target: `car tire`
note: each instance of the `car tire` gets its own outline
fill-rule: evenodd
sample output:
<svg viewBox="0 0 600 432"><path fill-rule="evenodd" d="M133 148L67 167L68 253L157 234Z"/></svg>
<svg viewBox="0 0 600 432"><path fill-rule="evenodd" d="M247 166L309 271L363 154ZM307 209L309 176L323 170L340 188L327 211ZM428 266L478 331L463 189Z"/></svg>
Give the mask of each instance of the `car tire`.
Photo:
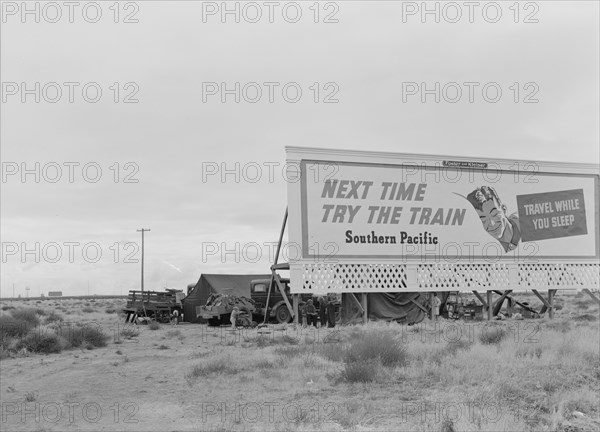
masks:
<svg viewBox="0 0 600 432"><path fill-rule="evenodd" d="M282 303L277 309L275 313L275 317L278 323L282 324L284 323L288 323L291 321L292 317L286 305Z"/></svg>

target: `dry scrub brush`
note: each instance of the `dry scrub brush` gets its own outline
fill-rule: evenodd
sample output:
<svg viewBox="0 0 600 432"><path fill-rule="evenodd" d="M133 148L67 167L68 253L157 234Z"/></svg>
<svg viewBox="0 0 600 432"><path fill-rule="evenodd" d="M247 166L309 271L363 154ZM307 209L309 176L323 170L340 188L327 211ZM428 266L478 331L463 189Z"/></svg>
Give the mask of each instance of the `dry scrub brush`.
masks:
<svg viewBox="0 0 600 432"><path fill-rule="evenodd" d="M54 312L47 313L42 310L27 308L11 310L10 315L0 315L0 347L3 357L7 357L11 354L24 353L41 353L46 354L59 353L64 349L83 347L89 349L106 346L109 336L105 334L98 328L92 326L70 325L63 324L63 317ZM41 316L46 324L41 326Z"/></svg>

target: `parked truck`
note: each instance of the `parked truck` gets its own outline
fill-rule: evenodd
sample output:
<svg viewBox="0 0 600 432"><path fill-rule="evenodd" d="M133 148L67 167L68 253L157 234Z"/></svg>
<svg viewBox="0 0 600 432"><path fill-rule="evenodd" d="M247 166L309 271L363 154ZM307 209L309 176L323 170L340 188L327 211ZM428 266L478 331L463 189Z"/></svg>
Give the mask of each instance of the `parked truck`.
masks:
<svg viewBox="0 0 600 432"><path fill-rule="evenodd" d="M292 316L282 295L278 287L274 283L271 289L271 293L269 297L268 307L270 320L274 320L280 323L288 323L292 320ZM267 307L267 299L269 287L271 279L258 279L251 281L250 285L251 297L255 304L255 311L256 319L263 320ZM287 278L281 278L281 281L284 286L284 291L290 304L292 304L292 298L289 285L290 280ZM312 294L300 294L300 305L313 298ZM334 303L336 307L336 317L339 317L340 304L339 298ZM319 309L318 301L315 301L315 306Z"/></svg>
<svg viewBox="0 0 600 432"><path fill-rule="evenodd" d="M181 301L185 295L181 290L167 289L163 292L130 290L129 293L126 306L123 311L126 315L126 322L136 322L136 317L147 317L156 321L165 323L169 322L171 315L176 309L181 317L182 305Z"/></svg>
<svg viewBox="0 0 600 432"><path fill-rule="evenodd" d="M240 310L237 325L244 327L254 327L258 324L252 318L255 311L255 305L253 300L246 297L221 294L213 294L208 299L205 305L196 307L196 311L197 317L206 320L210 326L218 326L222 324L227 324L230 322L231 312L235 306Z"/></svg>
<svg viewBox="0 0 600 432"><path fill-rule="evenodd" d="M293 315L288 306L276 283L272 286L270 296L268 292L271 279L255 279L250 282L250 298L224 294L212 294L204 305L196 306L196 317L213 326L230 323L231 312L236 305L242 314L241 326L253 326L264 321L264 315L268 314L268 321L275 321L279 323L287 323L291 322ZM279 278L282 285L289 304L293 303L288 278ZM310 299L314 300L316 308L320 307L318 300L313 298L312 294L301 294L299 307ZM335 305L336 309L336 318L339 319L340 303L339 298L336 297ZM269 298L267 306L267 296Z"/></svg>

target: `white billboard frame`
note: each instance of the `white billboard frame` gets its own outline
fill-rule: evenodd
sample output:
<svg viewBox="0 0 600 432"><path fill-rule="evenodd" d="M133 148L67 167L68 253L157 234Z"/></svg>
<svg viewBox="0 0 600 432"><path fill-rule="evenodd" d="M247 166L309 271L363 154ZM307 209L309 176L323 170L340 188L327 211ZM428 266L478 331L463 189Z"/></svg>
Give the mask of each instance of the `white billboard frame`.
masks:
<svg viewBox="0 0 600 432"><path fill-rule="evenodd" d="M559 176L586 179L586 213L593 233L599 234L600 176L600 165L592 164L449 156L340 150L302 147L286 147L286 161L289 172L296 172L296 176L288 176L289 244L295 245L299 255L290 259L291 288L293 293L320 292L371 292L507 290L520 291L534 289L569 289L598 288L600 263L600 235L596 235L592 246L587 235L588 253L584 255L558 256L535 255L530 257L518 255L486 257L443 257L438 259L422 254L418 257L398 255L350 256L342 254L307 254L308 247L307 192L307 180L309 169L331 165L331 171L344 166L416 169L449 170L464 170L514 176L522 175ZM589 201L591 186L593 201ZM314 176L316 170L309 172Z"/></svg>

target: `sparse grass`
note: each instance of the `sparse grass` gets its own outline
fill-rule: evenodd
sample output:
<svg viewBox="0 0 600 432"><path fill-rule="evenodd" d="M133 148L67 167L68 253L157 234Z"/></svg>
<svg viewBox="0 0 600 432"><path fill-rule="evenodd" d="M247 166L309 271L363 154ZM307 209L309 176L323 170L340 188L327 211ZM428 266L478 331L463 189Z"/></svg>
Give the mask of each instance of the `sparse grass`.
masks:
<svg viewBox="0 0 600 432"><path fill-rule="evenodd" d="M96 312L96 310L90 307L85 307L80 310L84 313L92 313Z"/></svg>
<svg viewBox="0 0 600 432"><path fill-rule="evenodd" d="M519 358L523 357L524 358L541 358L543 351L543 347L532 344L524 344L516 348L515 356Z"/></svg>
<svg viewBox="0 0 600 432"><path fill-rule="evenodd" d="M59 314L54 311L50 311L45 317L45 323L49 323L62 322L64 321L64 318Z"/></svg>
<svg viewBox="0 0 600 432"><path fill-rule="evenodd" d="M337 362L343 361L344 357L344 352L340 343L325 343L321 344L315 344L315 352L324 358L332 361Z"/></svg>
<svg viewBox="0 0 600 432"><path fill-rule="evenodd" d="M364 383L376 381L381 374L382 368L381 361L378 359L367 359L365 360L360 360L349 362L345 362L343 371L341 373L341 380L352 383Z"/></svg>
<svg viewBox="0 0 600 432"><path fill-rule="evenodd" d="M30 327L35 327L40 324L40 320L35 310L30 308L21 308L17 309L11 310L11 314L15 319L26 322L32 326Z"/></svg>
<svg viewBox="0 0 600 432"><path fill-rule="evenodd" d="M260 336L256 338L256 346L259 348L264 348L271 345L271 341L269 337L265 336Z"/></svg>
<svg viewBox="0 0 600 432"><path fill-rule="evenodd" d="M31 352L48 354L53 353L60 353L65 345L64 341L60 337L55 334L50 332L46 333L42 332L34 332L28 334L25 338L21 339L17 345L17 349L22 349L24 348Z"/></svg>
<svg viewBox="0 0 600 432"><path fill-rule="evenodd" d="M479 341L484 345L493 345L498 344L506 337L507 333L503 327L499 325L485 325L481 327L481 331L479 335Z"/></svg>
<svg viewBox="0 0 600 432"><path fill-rule="evenodd" d="M441 333L434 324L422 328L377 322L355 326L339 326L334 343L325 343L321 334L301 334L288 342L281 333L257 336L242 332L235 345L227 346L223 337L200 337L201 327L190 326L178 327L162 326L162 332L146 333L142 327L126 326L124 333L139 336L139 343L133 344L121 337L123 344L106 351L53 355L52 363L62 358L84 368L91 358L101 357L110 371L106 376L107 384L126 376L141 387L155 385L165 392L156 395L167 399L184 376L191 387L176 389L192 397L200 390L206 397L199 403L225 400L235 388L244 404L253 391L265 396L258 403L274 394L281 403L293 403L300 409L287 412L293 420L281 425L249 423L243 418L236 422L233 415L227 415L228 423L222 424L220 412L207 416L206 430L277 430L288 432L311 430L392 430L399 406L425 403L435 414L435 403L447 401L491 402L490 409L510 414L493 423L471 418L479 412L477 408L450 424L434 420L423 423L421 414L407 415L399 429L431 432L516 430L569 432L595 430L600 414L600 397L595 388L600 379L600 355L597 343L599 324L596 306L570 315L575 300L571 295L554 321L547 319L482 323L451 321L457 332L450 331L447 320L440 320ZM144 373L137 377L137 362L145 368L152 357L159 361L166 356L183 369L169 368L144 382ZM118 316L104 313L112 304L96 302L96 315L75 316L77 320L96 320L106 329ZM6 362L7 368L18 367L20 354L4 345L0 350L0 358L11 357ZM315 422L315 412L310 410L314 405L328 408L318 416L333 421L331 428ZM395 357L385 354L391 344L407 354L403 360L381 360ZM38 377L43 370L37 364L44 359L41 355L34 359L26 359ZM18 392L12 395L23 400L25 391L39 388L17 384ZM73 314L82 309L66 301L61 303ZM496 340L497 328L504 329L504 336ZM40 320L46 324L53 307ZM7 309L1 316L15 320ZM168 353L157 353L150 350L168 350L177 347ZM185 334L189 343L179 343ZM335 409L330 409L329 402L336 402ZM512 415L517 405L519 416ZM456 336L457 342L448 342Z"/></svg>
<svg viewBox="0 0 600 432"><path fill-rule="evenodd" d="M33 392L27 392L25 395L25 401L28 402L32 402L36 401L37 397L35 393Z"/></svg>
<svg viewBox="0 0 600 432"><path fill-rule="evenodd" d="M123 327L125 328L120 329L120 336L124 337L126 339L130 339L136 337L138 337L140 332L138 327L134 326L135 325L131 325L127 326Z"/></svg>
<svg viewBox="0 0 600 432"><path fill-rule="evenodd" d="M195 352L197 353L193 353L188 357L191 359L195 359L208 357L213 354L209 353L211 352Z"/></svg>
<svg viewBox="0 0 600 432"><path fill-rule="evenodd" d="M35 327L33 324L25 320L11 316L6 315L2 315L0 318L0 343L5 343L9 337L10 338L24 337L29 331Z"/></svg>
<svg viewBox="0 0 600 432"><path fill-rule="evenodd" d="M362 362L369 360L380 359L382 366L401 366L407 364L407 353L398 340L389 332L374 332L366 331L361 335L350 341L350 345L344 350L344 359L345 363Z"/></svg>
<svg viewBox="0 0 600 432"><path fill-rule="evenodd" d="M590 308L590 301L586 300L579 300L574 302L574 306L576 307L576 310L586 310Z"/></svg>
<svg viewBox="0 0 600 432"><path fill-rule="evenodd" d="M285 334L287 335L284 335L280 338L275 338L274 342L277 343L284 344L295 345L299 344L300 340L301 339Z"/></svg>
<svg viewBox="0 0 600 432"><path fill-rule="evenodd" d="M176 338L181 341L185 339L185 337L181 332L180 330L170 330L166 332L166 336L169 338Z"/></svg>
<svg viewBox="0 0 600 432"><path fill-rule="evenodd" d="M252 365L254 368L266 370L271 369L275 367L275 363L272 361L264 358L259 360Z"/></svg>
<svg viewBox="0 0 600 432"><path fill-rule="evenodd" d="M242 370L232 363L230 357L221 357L208 360L205 362L194 366L185 376L186 380L191 383L192 382L199 378L206 378L212 375L218 375L222 374L231 375L235 375Z"/></svg>
<svg viewBox="0 0 600 432"><path fill-rule="evenodd" d="M106 334L98 327L90 325L85 325L83 326L62 326L57 329L57 333L68 342L68 347L83 347L89 349L106 346L110 336Z"/></svg>
<svg viewBox="0 0 600 432"><path fill-rule="evenodd" d="M277 347L274 352L278 355L285 359L290 359L299 357L304 350L304 348L300 346L285 346L281 347Z"/></svg>
<svg viewBox="0 0 600 432"><path fill-rule="evenodd" d="M550 321L545 324L546 328L559 332L563 333L567 333L571 328L570 321L564 320L553 320L555 321Z"/></svg>
<svg viewBox="0 0 600 432"><path fill-rule="evenodd" d="M162 327L161 326L157 321L152 321L148 326L149 329L152 330L158 330Z"/></svg>
<svg viewBox="0 0 600 432"><path fill-rule="evenodd" d="M386 369L404 366L408 363L408 356L405 348L391 331L375 331L371 330L363 331L352 329L350 338L347 343L316 344L314 352L325 359L333 361L342 361L344 365L338 376L333 376L334 380L339 380L351 383L366 383L380 380L386 373ZM290 349L290 356L293 354ZM299 355L300 351L295 354Z"/></svg>
<svg viewBox="0 0 600 432"><path fill-rule="evenodd" d="M448 354L449 355L456 355L458 351L464 350L468 350L472 347L472 343L469 341L465 339L458 339L460 340L449 342L448 342L445 348L445 350Z"/></svg>
<svg viewBox="0 0 600 432"><path fill-rule="evenodd" d="M11 354L9 350L5 349L1 346L0 347L0 360L5 360L3 359L10 358L11 356Z"/></svg>

